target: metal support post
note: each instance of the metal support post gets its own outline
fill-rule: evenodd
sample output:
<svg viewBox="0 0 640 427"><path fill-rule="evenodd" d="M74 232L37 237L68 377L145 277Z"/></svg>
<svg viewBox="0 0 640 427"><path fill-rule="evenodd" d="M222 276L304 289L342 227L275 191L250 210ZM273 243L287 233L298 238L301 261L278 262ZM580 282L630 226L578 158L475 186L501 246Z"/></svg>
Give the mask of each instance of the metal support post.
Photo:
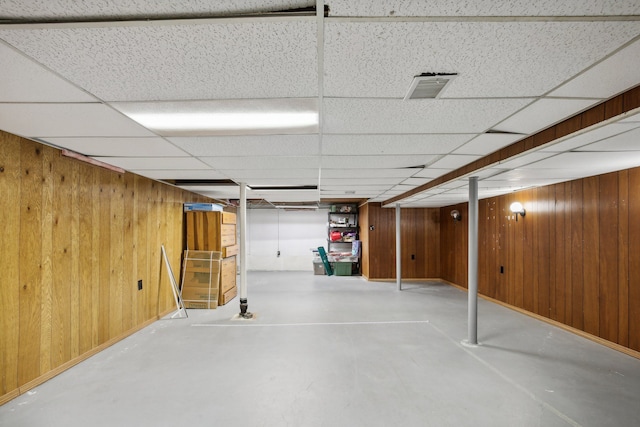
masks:
<svg viewBox="0 0 640 427"><path fill-rule="evenodd" d="M249 319L253 317L252 313L248 312L247 287L247 263L246 250L247 246L246 239L247 217L246 188L246 183L240 183L240 265L240 312L239 316L242 318Z"/></svg>
<svg viewBox="0 0 640 427"><path fill-rule="evenodd" d="M468 228L469 232L468 241L468 344L473 345L477 345L477 306L478 284L478 177L469 177L469 199Z"/></svg>

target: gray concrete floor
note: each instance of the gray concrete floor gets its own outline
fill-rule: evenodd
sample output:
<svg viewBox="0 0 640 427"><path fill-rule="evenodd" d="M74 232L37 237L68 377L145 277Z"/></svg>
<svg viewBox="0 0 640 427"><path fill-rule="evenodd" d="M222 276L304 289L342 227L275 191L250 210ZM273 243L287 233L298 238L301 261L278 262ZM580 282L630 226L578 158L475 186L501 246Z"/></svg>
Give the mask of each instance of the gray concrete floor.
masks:
<svg viewBox="0 0 640 427"><path fill-rule="evenodd" d="M442 283L405 284L404 292L395 291L395 283L373 283L358 277L315 276L305 272L253 272L248 275L250 311L257 313L256 320L231 320L239 310L238 299L216 310L189 310L189 319L163 319L0 407L0 425L5 426L300 426L632 426L640 425L640 361L524 315L480 299L479 304L479 346L473 349L460 344L466 337L466 293Z"/></svg>

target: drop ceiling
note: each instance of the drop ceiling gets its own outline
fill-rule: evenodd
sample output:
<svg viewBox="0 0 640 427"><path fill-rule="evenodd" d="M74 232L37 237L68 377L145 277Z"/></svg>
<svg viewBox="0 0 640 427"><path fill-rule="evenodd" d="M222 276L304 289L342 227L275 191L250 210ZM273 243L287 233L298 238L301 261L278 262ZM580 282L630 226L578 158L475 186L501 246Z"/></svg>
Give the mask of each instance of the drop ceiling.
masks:
<svg viewBox="0 0 640 427"><path fill-rule="evenodd" d="M239 198L239 182L249 185L248 197L272 202L299 203L342 199L400 203L403 207L440 207L468 200L468 181L464 175L420 192L421 186L639 85L640 77L640 3L634 0L614 1L591 0L563 2L528 0L486 0L417 2L397 1L358 2L339 0L326 2L275 0L110 2L104 5L66 0L0 0L0 129L89 156L140 175L177 184L192 191L223 200ZM479 179L479 196L483 198L640 165L640 113L633 111L473 172ZM318 125L295 129L236 131L165 132L146 128L126 115L139 106L152 110L210 105L228 108L247 105L304 105L317 110ZM432 72L458 74L438 99L403 100L415 75ZM283 190L258 190L258 186L312 187Z"/></svg>

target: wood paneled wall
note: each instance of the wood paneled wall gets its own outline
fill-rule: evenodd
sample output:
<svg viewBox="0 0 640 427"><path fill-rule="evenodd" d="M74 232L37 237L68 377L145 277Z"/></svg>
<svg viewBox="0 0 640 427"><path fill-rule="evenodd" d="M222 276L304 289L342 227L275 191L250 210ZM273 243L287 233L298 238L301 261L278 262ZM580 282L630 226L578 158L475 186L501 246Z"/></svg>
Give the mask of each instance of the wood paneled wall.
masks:
<svg viewBox="0 0 640 427"><path fill-rule="evenodd" d="M432 278L440 277L440 209L411 209L401 209L402 277L408 279ZM395 208L382 208L380 203L368 203L360 208L360 237L363 243L363 275L371 280L382 279L392 279L396 277L395 253ZM369 230L370 226L374 226L374 230Z"/></svg>
<svg viewBox="0 0 640 427"><path fill-rule="evenodd" d="M161 258L161 244L165 245L174 273L179 272L183 238L183 201L208 201L200 196L132 174L114 172L61 156L58 150L5 133L0 132L0 216L4 235L0 241L0 271L3 275L0 286L0 403L43 381L102 347L120 339L173 308L174 302L167 273ZM143 290L137 291L137 280L143 280Z"/></svg>
<svg viewBox="0 0 640 427"><path fill-rule="evenodd" d="M635 219L640 216L640 167L491 198L479 200L479 269L478 288L482 294L640 352L640 224ZM442 278L462 286L467 286L467 222L442 221ZM516 220L508 208L513 201L522 202L526 209L526 217ZM443 218L454 208L460 210L466 219L467 204L440 209Z"/></svg>

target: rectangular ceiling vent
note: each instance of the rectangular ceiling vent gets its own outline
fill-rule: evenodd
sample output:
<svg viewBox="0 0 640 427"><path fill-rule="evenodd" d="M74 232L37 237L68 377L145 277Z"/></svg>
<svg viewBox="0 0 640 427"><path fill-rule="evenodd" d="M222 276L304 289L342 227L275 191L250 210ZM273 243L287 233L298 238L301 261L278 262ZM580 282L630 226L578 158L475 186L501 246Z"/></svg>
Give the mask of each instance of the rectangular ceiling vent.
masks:
<svg viewBox="0 0 640 427"><path fill-rule="evenodd" d="M411 99L435 99L440 98L444 90L457 75L456 73L422 73L421 75L415 76L404 99L405 101Z"/></svg>

